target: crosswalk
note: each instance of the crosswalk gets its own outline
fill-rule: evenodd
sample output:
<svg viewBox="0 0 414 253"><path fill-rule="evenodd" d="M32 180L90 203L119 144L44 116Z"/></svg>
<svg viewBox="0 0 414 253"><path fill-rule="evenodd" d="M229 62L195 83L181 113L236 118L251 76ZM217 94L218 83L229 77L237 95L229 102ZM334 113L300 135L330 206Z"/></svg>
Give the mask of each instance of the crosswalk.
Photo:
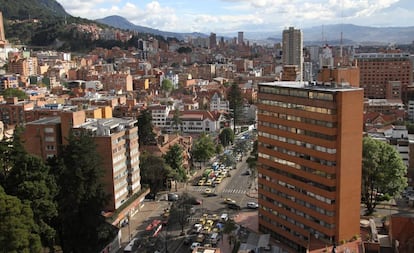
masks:
<svg viewBox="0 0 414 253"><path fill-rule="evenodd" d="M245 189L243 189L226 188L222 190L221 193L234 194L245 194L249 191ZM205 189L210 189L212 193L219 193L215 188L199 186L191 186L190 189L190 191L195 192L204 192L207 190Z"/></svg>

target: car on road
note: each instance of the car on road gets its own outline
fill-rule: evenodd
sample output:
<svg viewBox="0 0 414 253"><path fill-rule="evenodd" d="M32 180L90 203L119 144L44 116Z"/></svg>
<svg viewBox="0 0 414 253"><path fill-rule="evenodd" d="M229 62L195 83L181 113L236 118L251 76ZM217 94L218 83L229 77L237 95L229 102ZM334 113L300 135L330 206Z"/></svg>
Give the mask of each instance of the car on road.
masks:
<svg viewBox="0 0 414 253"><path fill-rule="evenodd" d="M229 209L240 210L241 210L241 208L238 204L234 203L228 203L227 206Z"/></svg>
<svg viewBox="0 0 414 253"><path fill-rule="evenodd" d="M216 193L212 192L208 193L205 195L208 197L213 197L218 196Z"/></svg>
<svg viewBox="0 0 414 253"><path fill-rule="evenodd" d="M210 188L206 188L204 192L206 194L212 193L212 190Z"/></svg>
<svg viewBox="0 0 414 253"><path fill-rule="evenodd" d="M190 247L191 250L195 250L194 249L201 246L201 243L199 242L193 242Z"/></svg>
<svg viewBox="0 0 414 253"><path fill-rule="evenodd" d="M252 209L257 209L259 207L258 203L254 202L247 202L247 208Z"/></svg>
<svg viewBox="0 0 414 253"><path fill-rule="evenodd" d="M225 200L224 198L224 202L227 204L231 204L234 203L235 205L236 201L230 198L226 198Z"/></svg>

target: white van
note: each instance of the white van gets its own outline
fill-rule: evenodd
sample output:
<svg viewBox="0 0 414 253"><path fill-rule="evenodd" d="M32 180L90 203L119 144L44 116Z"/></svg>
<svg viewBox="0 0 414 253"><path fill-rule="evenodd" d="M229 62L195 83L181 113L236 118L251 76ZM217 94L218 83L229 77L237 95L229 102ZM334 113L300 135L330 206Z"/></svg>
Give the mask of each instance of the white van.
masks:
<svg viewBox="0 0 414 253"><path fill-rule="evenodd" d="M220 217L222 221L227 221L228 219L228 214L226 213L221 214L221 217Z"/></svg>

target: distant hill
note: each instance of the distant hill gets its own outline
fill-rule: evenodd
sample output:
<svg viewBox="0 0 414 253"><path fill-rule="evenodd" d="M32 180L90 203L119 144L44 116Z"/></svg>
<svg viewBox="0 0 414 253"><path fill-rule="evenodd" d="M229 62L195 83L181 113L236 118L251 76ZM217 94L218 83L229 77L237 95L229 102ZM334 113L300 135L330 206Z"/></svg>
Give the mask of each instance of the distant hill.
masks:
<svg viewBox="0 0 414 253"><path fill-rule="evenodd" d="M65 10L57 1L53 0L0 0L0 9L2 12L5 19L16 19L20 20L37 18L36 19L42 18L46 18L51 16L62 17L66 16L70 16Z"/></svg>
<svg viewBox="0 0 414 253"><path fill-rule="evenodd" d="M126 19L120 16L114 15L113 16L109 16L102 19L98 19L94 21L111 26L116 28L134 31L156 35L159 35L165 37L174 37L181 40L189 36L194 37L207 37L208 35L201 33L179 33L163 31L160 30L147 27L136 25L130 22Z"/></svg>
<svg viewBox="0 0 414 253"><path fill-rule="evenodd" d="M326 43L331 44L339 44L340 42L341 30L343 33L342 43L346 44L387 44L391 43L402 44L410 44L414 39L414 26L408 27L377 27L359 26L351 24L334 24L332 25L317 26L308 28L303 28L304 40L304 44L322 44ZM178 39L183 39L188 36L197 37L207 37L208 35L201 33L178 33L163 31L133 24L121 16L109 16L95 21L118 28L123 29L127 29L144 33L148 33L165 37L174 37ZM268 32L258 32L245 32L244 34L246 39L255 41L272 42L281 42L282 31ZM237 35L234 33L228 33L224 34L218 34L218 36L223 36L231 38Z"/></svg>

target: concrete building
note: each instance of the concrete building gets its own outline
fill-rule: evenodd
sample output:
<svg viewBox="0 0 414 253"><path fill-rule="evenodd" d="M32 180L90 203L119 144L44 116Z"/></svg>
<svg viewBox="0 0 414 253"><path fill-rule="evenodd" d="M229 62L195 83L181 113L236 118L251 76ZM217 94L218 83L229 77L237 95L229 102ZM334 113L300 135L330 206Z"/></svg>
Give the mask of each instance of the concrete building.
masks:
<svg viewBox="0 0 414 253"><path fill-rule="evenodd" d="M209 48L212 49L216 48L217 46L217 42L216 35L215 33L211 33L209 39Z"/></svg>
<svg viewBox="0 0 414 253"><path fill-rule="evenodd" d="M297 80L302 81L303 71L303 36L302 31L293 27L289 27L289 28L283 31L282 46L282 59L283 65L296 65L298 68L298 76Z"/></svg>
<svg viewBox="0 0 414 253"><path fill-rule="evenodd" d="M4 31L3 16L1 11L0 14L0 47L4 47L4 45L6 44L5 29Z"/></svg>
<svg viewBox="0 0 414 253"><path fill-rule="evenodd" d="M360 211L363 105L363 89L344 86L307 85L301 82L274 82L259 84L258 105L258 168L259 230L264 233L269 233L274 238L297 252L310 251L347 240L360 233Z"/></svg>
<svg viewBox="0 0 414 253"><path fill-rule="evenodd" d="M241 30L240 32L238 32L237 44L240 45L244 45L244 34Z"/></svg>
<svg viewBox="0 0 414 253"><path fill-rule="evenodd" d="M360 84L363 89L364 87L365 97L370 98L386 98L387 92L387 86L390 81L399 81L401 84L401 90L403 102L407 103L407 86L411 85L413 80L413 69L412 62L410 59L410 54L406 53L362 53L354 55L360 70Z"/></svg>

